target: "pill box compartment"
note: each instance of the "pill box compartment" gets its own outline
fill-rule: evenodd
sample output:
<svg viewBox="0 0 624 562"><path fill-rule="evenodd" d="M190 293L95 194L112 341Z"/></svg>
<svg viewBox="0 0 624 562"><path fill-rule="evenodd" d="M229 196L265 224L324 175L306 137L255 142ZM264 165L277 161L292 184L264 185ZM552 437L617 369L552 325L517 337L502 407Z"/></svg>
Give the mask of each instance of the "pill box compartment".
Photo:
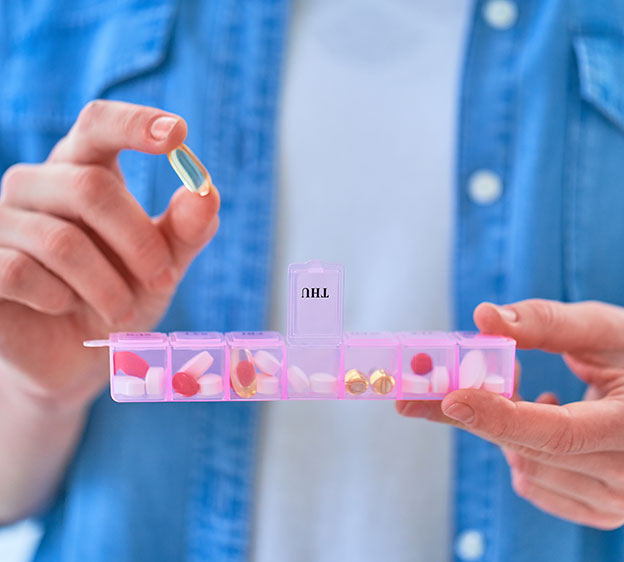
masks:
<svg viewBox="0 0 624 562"><path fill-rule="evenodd" d="M312 344L308 345L300 344L287 344L287 396L291 399L335 399L341 397L340 390L343 370L342 365L342 346L327 344Z"/></svg>
<svg viewBox="0 0 624 562"><path fill-rule="evenodd" d="M510 338L467 332L454 332L459 347L458 378L458 388L482 388L509 397L513 394L515 361L515 350L516 342Z"/></svg>
<svg viewBox="0 0 624 562"><path fill-rule="evenodd" d="M398 335L401 346L402 367L399 388L399 397L407 399L441 399L449 392L457 388L456 368L457 364L457 338L452 334L435 331L423 331L419 332L403 332Z"/></svg>
<svg viewBox="0 0 624 562"><path fill-rule="evenodd" d="M286 397L286 389L284 373L285 357L285 346L283 338L278 332L264 331L260 332L230 332L225 335L229 349L229 395L231 400L274 400Z"/></svg>
<svg viewBox="0 0 624 562"><path fill-rule="evenodd" d="M400 344L396 335L385 332L346 332L344 338L344 375L341 387L345 399L385 399L396 398L400 373Z"/></svg>
<svg viewBox="0 0 624 562"><path fill-rule="evenodd" d="M168 335L171 349L171 374L168 391L173 401L217 401L225 399L228 395L227 360L226 341L223 333L213 332L175 332Z"/></svg>
<svg viewBox="0 0 624 562"><path fill-rule="evenodd" d="M118 402L143 402L164 401L167 397L166 393L168 373L168 339L166 334L154 332L142 333L111 333L108 340L92 340L84 342L85 347L99 347L108 346L110 355L109 361L110 367L110 387L111 397Z"/></svg>

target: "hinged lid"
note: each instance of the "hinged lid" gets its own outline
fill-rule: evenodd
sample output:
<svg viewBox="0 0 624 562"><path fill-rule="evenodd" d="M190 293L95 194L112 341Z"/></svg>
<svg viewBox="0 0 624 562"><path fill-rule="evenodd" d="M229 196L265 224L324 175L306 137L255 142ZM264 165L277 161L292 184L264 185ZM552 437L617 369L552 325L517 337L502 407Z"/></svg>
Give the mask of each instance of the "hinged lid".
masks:
<svg viewBox="0 0 624 562"><path fill-rule="evenodd" d="M289 291L287 340L292 343L305 342L340 343L343 333L343 266L338 264L329 264L316 260L301 264L290 264L289 269Z"/></svg>

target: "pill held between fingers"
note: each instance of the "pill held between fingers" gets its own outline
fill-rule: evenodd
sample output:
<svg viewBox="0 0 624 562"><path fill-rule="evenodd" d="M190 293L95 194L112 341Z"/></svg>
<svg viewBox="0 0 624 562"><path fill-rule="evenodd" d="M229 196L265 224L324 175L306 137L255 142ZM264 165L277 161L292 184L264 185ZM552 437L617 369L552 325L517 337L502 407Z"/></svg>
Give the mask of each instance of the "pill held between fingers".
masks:
<svg viewBox="0 0 624 562"><path fill-rule="evenodd" d="M403 373L402 378L402 389L403 393L414 394L425 394L429 392L429 380L425 377L420 375L416 375L409 373Z"/></svg>
<svg viewBox="0 0 624 562"><path fill-rule="evenodd" d="M177 393L187 397L193 397L199 390L199 385L196 379L192 376L184 372L177 372L172 379L172 384L173 390Z"/></svg>
<svg viewBox="0 0 624 562"><path fill-rule="evenodd" d="M276 375L279 371L281 364L279 360L275 356L269 352L264 350L259 350L254 354L253 358L256 368L263 373L270 375Z"/></svg>
<svg viewBox="0 0 624 562"><path fill-rule="evenodd" d="M208 195L213 184L209 173L196 155L192 152L188 146L183 144L168 153L168 158L171 165L187 189L192 192L197 193L203 196Z"/></svg>
<svg viewBox="0 0 624 562"><path fill-rule="evenodd" d="M329 373L318 372L316 373L312 373L309 378L309 382L312 392L322 394L332 394L337 392L337 378Z"/></svg>
<svg viewBox="0 0 624 562"><path fill-rule="evenodd" d="M221 376L217 374L213 373L207 373L199 378L197 381L199 385L199 394L206 396L212 396L220 394L223 390L223 381Z"/></svg>
<svg viewBox="0 0 624 562"><path fill-rule="evenodd" d="M307 376L303 370L299 367L293 365L288 368L287 373L288 382L294 391L298 393L303 393L309 390L310 386L310 383Z"/></svg>
<svg viewBox="0 0 624 562"><path fill-rule="evenodd" d="M115 395L134 396L143 396L145 393L145 382L143 379L136 376L131 376L123 374L118 374L113 377L113 390Z"/></svg>
<svg viewBox="0 0 624 562"><path fill-rule="evenodd" d="M119 370L123 371L126 375L139 377L144 379L149 368L149 364L140 356L132 352L126 351L117 351L113 353L113 366L115 373Z"/></svg>
<svg viewBox="0 0 624 562"><path fill-rule="evenodd" d="M160 367L149 367L146 376L145 383L147 395L151 396L156 395L161 395L164 393L165 373L164 368Z"/></svg>
<svg viewBox="0 0 624 562"><path fill-rule="evenodd" d="M258 394L270 395L274 395L279 393L279 378L275 376L271 375L259 374L257 380L257 390Z"/></svg>
<svg viewBox="0 0 624 562"><path fill-rule="evenodd" d="M449 387L450 383L450 379L448 370L446 366L436 366L433 370L431 376L431 392L438 394L444 394L448 392Z"/></svg>
<svg viewBox="0 0 624 562"><path fill-rule="evenodd" d="M471 350L461 360L459 368L459 388L480 388L485 378L487 371L487 365L484 353L479 350Z"/></svg>
<svg viewBox="0 0 624 562"><path fill-rule="evenodd" d="M412 358L410 364L412 370L415 374L419 375L423 375L427 374L432 371L433 366L433 362L431 357L426 353L416 353Z"/></svg>
<svg viewBox="0 0 624 562"><path fill-rule="evenodd" d="M197 379L203 375L212 365L214 361L213 356L207 351L203 351L191 357L179 370L179 371L187 373Z"/></svg>
<svg viewBox="0 0 624 562"><path fill-rule="evenodd" d="M494 374L486 375L483 385L483 389L499 394L503 394L505 389L505 381L503 377L499 375Z"/></svg>

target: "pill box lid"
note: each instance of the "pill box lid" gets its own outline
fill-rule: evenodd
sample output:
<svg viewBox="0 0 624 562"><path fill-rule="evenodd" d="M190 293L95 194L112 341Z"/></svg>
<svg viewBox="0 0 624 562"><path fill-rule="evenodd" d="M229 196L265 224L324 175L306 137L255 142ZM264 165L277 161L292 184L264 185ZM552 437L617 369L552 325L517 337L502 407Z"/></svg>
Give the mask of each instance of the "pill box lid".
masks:
<svg viewBox="0 0 624 562"><path fill-rule="evenodd" d="M188 349L196 349L208 347L220 347L225 345L225 337L222 333L216 332L174 332L169 334L169 340L172 348L177 349L181 348Z"/></svg>
<svg viewBox="0 0 624 562"><path fill-rule="evenodd" d="M236 332L229 332L225 334L225 338L229 346L240 348L252 348L252 349L265 346L279 346L283 345L283 337L279 332L271 331L240 331Z"/></svg>
<svg viewBox="0 0 624 562"><path fill-rule="evenodd" d="M516 341L514 339L504 336L484 334L477 332L458 331L452 333L457 339L460 346L467 348L505 348L514 349L516 345Z"/></svg>
<svg viewBox="0 0 624 562"><path fill-rule="evenodd" d="M457 338L451 333L439 331L405 331L398 334L398 338L403 345L416 346L438 347L447 346L454 346L457 342Z"/></svg>
<svg viewBox="0 0 624 562"><path fill-rule="evenodd" d="M287 339L289 343L338 343L342 340L343 332L343 284L344 272L342 264L329 264L316 259L302 264L291 264L288 269L289 279L289 293L287 327Z"/></svg>
<svg viewBox="0 0 624 562"><path fill-rule="evenodd" d="M344 345L373 345L377 346L386 345L399 345L399 340L396 334L389 332L345 332L344 337Z"/></svg>
<svg viewBox="0 0 624 562"><path fill-rule="evenodd" d="M122 347L125 349L165 349L168 345L168 339L167 334L158 332L119 332L109 334L109 340L88 340L83 342L84 347L103 347L107 346L114 347Z"/></svg>

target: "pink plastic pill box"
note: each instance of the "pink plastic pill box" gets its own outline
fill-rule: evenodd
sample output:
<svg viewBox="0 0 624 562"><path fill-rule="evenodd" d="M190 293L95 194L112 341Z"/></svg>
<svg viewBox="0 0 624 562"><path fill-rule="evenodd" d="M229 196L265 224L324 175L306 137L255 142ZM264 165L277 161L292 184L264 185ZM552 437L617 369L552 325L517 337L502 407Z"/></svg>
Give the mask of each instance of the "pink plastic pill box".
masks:
<svg viewBox="0 0 624 562"><path fill-rule="evenodd" d="M343 267L312 260L305 264L294 264L289 267L289 294L287 338L276 332L232 332L114 333L106 340L84 341L86 347L110 346L110 386L113 399L120 402L210 401L249 401L299 399L343 399L347 400L400 399L439 400L452 391L464 388L484 389L508 397L512 396L515 358L515 340L504 337L462 332L347 332L343 332Z"/></svg>

